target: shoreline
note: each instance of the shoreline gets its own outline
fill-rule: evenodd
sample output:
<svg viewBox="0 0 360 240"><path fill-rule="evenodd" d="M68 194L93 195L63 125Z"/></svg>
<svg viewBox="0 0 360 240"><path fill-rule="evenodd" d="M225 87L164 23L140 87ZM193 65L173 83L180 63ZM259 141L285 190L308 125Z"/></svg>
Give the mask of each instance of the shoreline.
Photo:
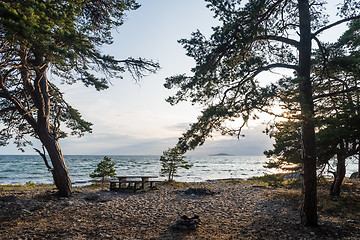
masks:
<svg viewBox="0 0 360 240"><path fill-rule="evenodd" d="M241 178L246 179L255 176L261 176L265 173L270 174L277 172L272 170L263 168L263 166L267 160L265 156L193 156L188 159L193 164L193 167L185 170L180 168L175 179L184 182L199 182L214 179L231 178ZM53 181L51 173L48 172L41 157L36 155L32 157L26 156L14 156L3 155L0 159L0 164L2 168L0 171L0 184L25 184L29 181L37 183L47 183L51 184ZM158 175L161 169L161 165L158 157L143 155L139 156L115 155L110 157L115 164L115 168L118 175ZM97 164L102 160L102 156L86 155L64 155L71 179L75 186L88 184L89 174L95 169ZM347 169L348 175L354 171L356 166L349 161Z"/></svg>
<svg viewBox="0 0 360 240"><path fill-rule="evenodd" d="M300 210L301 191L297 189L274 188L266 186L257 181L229 180L194 183L186 183L178 182L171 184L159 184L158 190L140 191L135 193L127 191L111 192L107 186L92 185L84 187L75 187L73 196L69 198L59 198L55 193L55 188L46 185L26 190L0 190L0 234L3 239L46 239L147 239L151 240L170 239L302 239L360 239L360 225L359 218L340 216L337 212L319 211L319 218L320 226L316 228L309 228L301 226L299 214ZM197 214L200 219L199 227L191 231L174 230L170 226L182 215L192 216ZM209 190L211 194L185 193L191 188L201 188ZM360 217L358 210L355 216Z"/></svg>

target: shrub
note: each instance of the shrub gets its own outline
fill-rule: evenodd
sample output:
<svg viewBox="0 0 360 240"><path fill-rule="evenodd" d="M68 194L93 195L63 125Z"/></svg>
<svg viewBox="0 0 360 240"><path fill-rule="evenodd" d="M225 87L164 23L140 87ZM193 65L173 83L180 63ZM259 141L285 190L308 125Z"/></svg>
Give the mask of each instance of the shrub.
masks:
<svg viewBox="0 0 360 240"><path fill-rule="evenodd" d="M100 177L102 182L104 182L106 176L107 177L111 177L116 175L115 168L114 170L115 163L110 160L112 159L104 155L104 158L101 162L97 164L97 168L90 174L88 175L92 178L98 178Z"/></svg>
<svg viewBox="0 0 360 240"><path fill-rule="evenodd" d="M177 171L178 168L183 168L188 169L193 166L190 164L185 160L184 161L185 156L176 148L171 148L173 149L167 149L169 150L163 152L163 154L160 158L160 160L162 164L162 168L160 174L162 176L168 176L168 182L173 181L174 175Z"/></svg>

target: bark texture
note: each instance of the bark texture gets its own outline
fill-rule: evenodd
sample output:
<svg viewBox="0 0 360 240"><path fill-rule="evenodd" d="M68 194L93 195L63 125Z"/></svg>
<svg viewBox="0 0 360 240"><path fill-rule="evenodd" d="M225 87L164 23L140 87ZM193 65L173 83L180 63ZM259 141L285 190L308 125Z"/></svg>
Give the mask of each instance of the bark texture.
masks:
<svg viewBox="0 0 360 240"><path fill-rule="evenodd" d="M54 183L59 191L59 195L65 197L69 197L72 192L71 182L70 177L62 153L61 149L58 143L57 134L54 130L51 132L50 123L50 102L48 81L46 75L47 63L44 62L44 57L42 53L34 51L36 62L38 68L36 72L36 78L34 82L34 89L32 89L32 94L34 101L38 107L37 114L37 121L34 129L43 145L46 149L52 162L53 168L52 175L53 173Z"/></svg>
<svg viewBox="0 0 360 240"><path fill-rule="evenodd" d="M299 68L298 75L299 81L300 101L302 117L302 156L303 178L303 201L301 211L301 215L302 223L307 226L317 226L318 222L317 211L317 195L316 172L316 156L314 122L313 123L314 113L314 109L312 93L312 87L310 78L311 62L311 36L309 4L308 0L298 0L300 27L299 63Z"/></svg>
<svg viewBox="0 0 360 240"><path fill-rule="evenodd" d="M45 133L41 135L40 139L42 143L45 147L49 155L53 168L52 172L54 180L55 185L59 191L59 195L63 197L69 197L72 193L72 188L71 181L66 164L63 157L62 152L57 140L52 137L52 136L45 132Z"/></svg>

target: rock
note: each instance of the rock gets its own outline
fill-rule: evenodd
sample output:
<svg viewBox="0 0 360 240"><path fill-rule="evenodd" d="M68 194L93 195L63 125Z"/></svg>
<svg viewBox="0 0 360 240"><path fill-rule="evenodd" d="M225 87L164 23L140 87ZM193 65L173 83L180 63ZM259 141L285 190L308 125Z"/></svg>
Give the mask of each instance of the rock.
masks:
<svg viewBox="0 0 360 240"><path fill-rule="evenodd" d="M62 205L66 207L74 205L73 204L73 202L71 201L65 201L65 203L64 201Z"/></svg>
<svg viewBox="0 0 360 240"><path fill-rule="evenodd" d="M175 220L171 227L174 229L183 230L195 230L198 225L199 225L200 221L199 216L195 215L194 217L190 218L185 215L184 215L179 219Z"/></svg>
<svg viewBox="0 0 360 240"><path fill-rule="evenodd" d="M18 198L16 196L12 195L7 195L9 196L4 196L0 197L0 201L5 202L15 202Z"/></svg>
<svg viewBox="0 0 360 240"><path fill-rule="evenodd" d="M197 195L212 195L215 193L210 190L206 188L193 188L191 187L184 191L185 194L194 196Z"/></svg>
<svg viewBox="0 0 360 240"><path fill-rule="evenodd" d="M359 175L358 172L355 172L350 175L350 179L359 179Z"/></svg>
<svg viewBox="0 0 360 240"><path fill-rule="evenodd" d="M287 179L299 179L301 177L301 173L300 172L297 172L293 173L284 175L284 178Z"/></svg>
<svg viewBox="0 0 360 240"><path fill-rule="evenodd" d="M91 194L87 194L85 197L85 200L90 201L97 201L100 197L100 195L95 193L89 193Z"/></svg>

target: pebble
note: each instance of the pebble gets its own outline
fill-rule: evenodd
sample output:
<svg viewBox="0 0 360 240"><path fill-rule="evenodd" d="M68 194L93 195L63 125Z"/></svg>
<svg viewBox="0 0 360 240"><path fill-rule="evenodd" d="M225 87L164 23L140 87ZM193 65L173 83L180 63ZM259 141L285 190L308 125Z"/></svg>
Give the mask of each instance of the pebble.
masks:
<svg viewBox="0 0 360 240"><path fill-rule="evenodd" d="M79 190L70 198L59 198L52 196L47 199L41 199L31 196L18 198L8 197L4 192L0 192L0 221L7 222L0 226L0 234L3 239L41 239L52 238L51 233L58 232L62 234L61 236L76 239L217 239L242 239L246 237L250 239L309 239L309 235L321 239L328 239L299 227L299 210L285 198L271 197L274 190L266 188L256 188L242 184L233 184L229 185L225 182L186 184L182 187L174 188L160 186L159 190L143 193L113 192L95 189L91 190L87 189ZM190 235L180 232L174 233L171 229L171 225L183 215L190 216L198 215L201 220L201 225L193 230ZM211 194L197 195L198 188L206 188ZM190 195L181 194L190 188L196 189ZM41 210L35 207L42 206Z"/></svg>

